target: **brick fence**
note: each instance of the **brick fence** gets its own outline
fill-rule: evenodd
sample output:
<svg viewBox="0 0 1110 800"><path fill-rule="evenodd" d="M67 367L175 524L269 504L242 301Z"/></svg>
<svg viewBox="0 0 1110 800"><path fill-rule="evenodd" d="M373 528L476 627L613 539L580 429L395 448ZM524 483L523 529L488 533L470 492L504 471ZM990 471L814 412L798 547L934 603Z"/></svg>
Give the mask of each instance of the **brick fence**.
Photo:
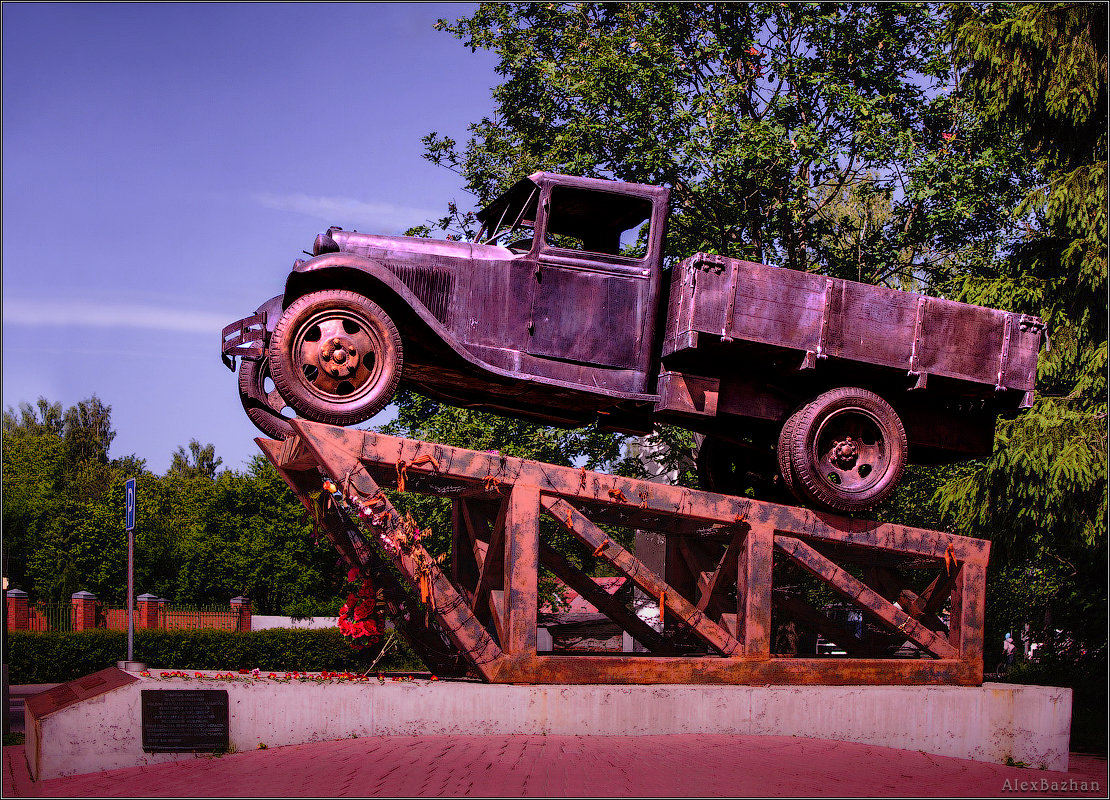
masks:
<svg viewBox="0 0 1110 800"><path fill-rule="evenodd" d="M84 591L74 593L69 604L54 604L30 603L28 595L20 589L8 589L6 593L7 617L7 631L86 630L98 629L127 630L127 608L104 608L92 593ZM135 629L221 629L240 632L250 632L252 611L250 598L242 597L232 598L227 607L171 607L165 599L149 594L144 594L137 597L133 620Z"/></svg>

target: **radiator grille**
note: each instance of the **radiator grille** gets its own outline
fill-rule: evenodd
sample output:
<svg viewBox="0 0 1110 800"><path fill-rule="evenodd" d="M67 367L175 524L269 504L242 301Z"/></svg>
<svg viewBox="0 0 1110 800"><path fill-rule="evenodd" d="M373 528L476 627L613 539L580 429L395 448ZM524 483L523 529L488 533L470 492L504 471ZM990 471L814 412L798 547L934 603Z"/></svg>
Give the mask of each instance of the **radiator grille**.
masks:
<svg viewBox="0 0 1110 800"><path fill-rule="evenodd" d="M449 270L434 267L414 266L410 264L394 264L389 266L398 278L410 288L416 296L440 322L447 323L449 304L454 288L453 273Z"/></svg>

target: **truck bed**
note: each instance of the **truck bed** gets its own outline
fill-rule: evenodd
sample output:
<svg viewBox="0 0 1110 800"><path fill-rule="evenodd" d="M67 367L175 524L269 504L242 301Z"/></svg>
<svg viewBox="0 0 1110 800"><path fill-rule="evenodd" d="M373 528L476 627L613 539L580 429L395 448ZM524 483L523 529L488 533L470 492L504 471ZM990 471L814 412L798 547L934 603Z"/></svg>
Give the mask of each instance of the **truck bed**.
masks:
<svg viewBox="0 0 1110 800"><path fill-rule="evenodd" d="M698 347L698 337L711 336L724 342L739 341L799 351L799 369L813 368L817 360L828 358L906 371L923 388L931 375L968 382L1009 396L1013 407L1024 408L1032 404L1037 361L1045 326L1037 317L976 306L933 297L699 252L672 269L668 321L662 353L663 359Z"/></svg>

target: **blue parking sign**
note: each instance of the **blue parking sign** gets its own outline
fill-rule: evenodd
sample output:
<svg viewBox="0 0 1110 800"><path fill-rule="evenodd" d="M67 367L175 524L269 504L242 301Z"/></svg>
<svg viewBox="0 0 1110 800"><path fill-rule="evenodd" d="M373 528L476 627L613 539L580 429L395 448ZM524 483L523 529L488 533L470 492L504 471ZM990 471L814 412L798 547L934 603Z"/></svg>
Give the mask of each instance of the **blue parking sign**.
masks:
<svg viewBox="0 0 1110 800"><path fill-rule="evenodd" d="M132 531L135 526L136 500L136 480L133 478L126 480L125 487L125 527L127 531Z"/></svg>

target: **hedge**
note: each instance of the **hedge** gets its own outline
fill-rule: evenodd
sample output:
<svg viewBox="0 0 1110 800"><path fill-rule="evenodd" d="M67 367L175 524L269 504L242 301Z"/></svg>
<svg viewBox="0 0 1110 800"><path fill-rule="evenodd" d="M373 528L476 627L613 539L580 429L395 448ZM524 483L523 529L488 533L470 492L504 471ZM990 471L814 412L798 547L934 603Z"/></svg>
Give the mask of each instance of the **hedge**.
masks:
<svg viewBox="0 0 1110 800"><path fill-rule="evenodd" d="M267 671L365 671L377 655L379 647L356 652L336 629L269 629L246 633L237 633L213 629L180 631L138 630L134 633L134 658L156 669L181 669L232 670L257 668ZM69 681L111 666L127 657L126 631L96 630L79 632L8 632L4 646L4 659L9 667L9 684L57 683ZM386 671L427 669L402 641L380 660L376 669Z"/></svg>
<svg viewBox="0 0 1110 800"><path fill-rule="evenodd" d="M1107 715L1108 693L1106 657L1104 651L1100 657L1081 663L1064 663L1048 660L1041 662L1020 662L1009 671L1003 681L1010 683L1070 687L1073 691L1070 751L1105 755L1107 751L1108 740Z"/></svg>

